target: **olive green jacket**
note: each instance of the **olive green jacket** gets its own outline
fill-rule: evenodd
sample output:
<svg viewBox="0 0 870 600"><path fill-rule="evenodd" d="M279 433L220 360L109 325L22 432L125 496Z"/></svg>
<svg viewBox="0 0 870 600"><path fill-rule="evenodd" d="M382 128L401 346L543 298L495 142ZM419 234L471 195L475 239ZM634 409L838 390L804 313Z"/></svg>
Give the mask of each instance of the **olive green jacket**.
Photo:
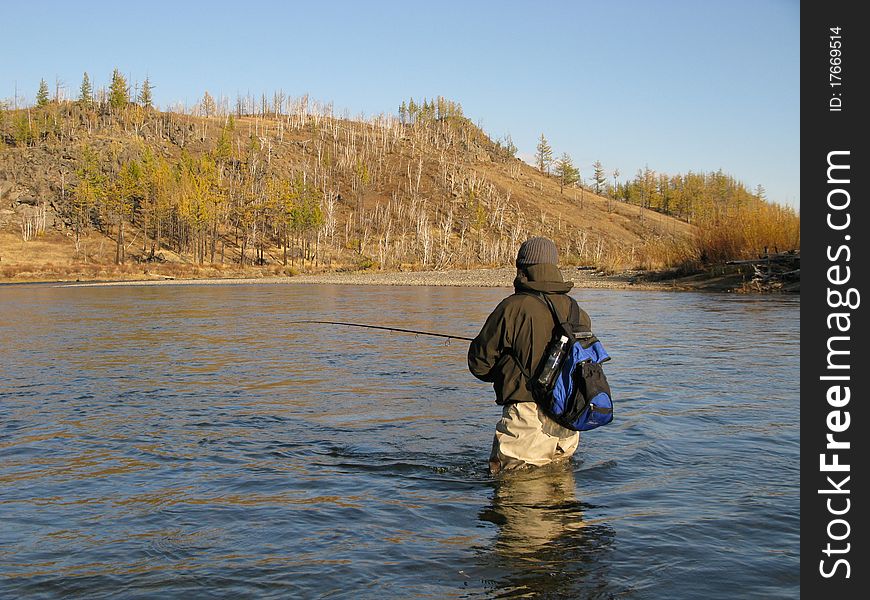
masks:
<svg viewBox="0 0 870 600"><path fill-rule="evenodd" d="M488 317L480 332L471 343L468 352L468 365L472 374L480 380L492 383L496 394L496 402L501 405L517 402L534 402L533 398L517 362L523 365L528 372L535 373L551 338L555 323L547 304L534 295L548 294L560 316L567 318L571 304L575 301L567 295L574 283L564 281L558 268L549 264L537 264L520 270L514 282L515 293L503 300ZM591 323L588 315L580 308L580 323L572 323L579 330L591 330Z"/></svg>

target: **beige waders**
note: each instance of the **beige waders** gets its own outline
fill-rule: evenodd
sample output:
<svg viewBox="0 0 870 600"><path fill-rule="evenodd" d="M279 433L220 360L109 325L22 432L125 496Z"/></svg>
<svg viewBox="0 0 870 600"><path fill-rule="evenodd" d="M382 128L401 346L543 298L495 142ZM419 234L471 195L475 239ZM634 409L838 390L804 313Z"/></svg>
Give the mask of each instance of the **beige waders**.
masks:
<svg viewBox="0 0 870 600"><path fill-rule="evenodd" d="M528 466L542 466L555 460L566 459L576 451L579 443L579 433L562 427L545 415L535 402L520 402L506 405L503 409L503 415L496 427L490 460L490 471L494 474L505 469L512 469Z"/></svg>

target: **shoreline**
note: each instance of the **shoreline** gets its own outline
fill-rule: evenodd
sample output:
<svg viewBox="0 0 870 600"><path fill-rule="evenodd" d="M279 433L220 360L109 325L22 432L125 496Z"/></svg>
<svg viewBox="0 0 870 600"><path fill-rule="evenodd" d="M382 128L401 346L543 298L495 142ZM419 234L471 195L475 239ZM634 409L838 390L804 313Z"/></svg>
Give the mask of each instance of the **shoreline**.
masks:
<svg viewBox="0 0 870 600"><path fill-rule="evenodd" d="M0 283L0 286L11 285L48 285L55 287L171 286L186 285L313 285L317 284L338 285L485 287L512 288L516 271L513 267L436 271L376 271L334 272L288 276L177 278L167 278L79 281L29 281ZM759 293L745 288L745 279L738 273L719 275L703 274L679 278L657 279L654 273L635 271L610 275L587 269L568 267L562 269L564 280L574 282L574 289L605 289L618 290ZM799 294L799 289L785 290L779 293Z"/></svg>

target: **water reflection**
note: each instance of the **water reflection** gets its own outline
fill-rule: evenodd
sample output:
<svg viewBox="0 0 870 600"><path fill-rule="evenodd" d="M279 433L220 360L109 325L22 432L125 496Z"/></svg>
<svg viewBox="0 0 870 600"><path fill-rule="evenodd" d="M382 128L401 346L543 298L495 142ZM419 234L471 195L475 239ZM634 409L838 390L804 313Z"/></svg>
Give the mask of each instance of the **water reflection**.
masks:
<svg viewBox="0 0 870 600"><path fill-rule="evenodd" d="M496 524L498 529L491 551L482 556L484 565L496 565L503 575L489 581L490 587L498 591L498 597L518 597L530 594L563 597L595 597L594 590L607 587L606 554L610 553L614 532L609 526L584 520L584 509L590 508L577 499L574 465L570 460L538 468L506 472L495 479L492 504L480 512L479 520Z"/></svg>

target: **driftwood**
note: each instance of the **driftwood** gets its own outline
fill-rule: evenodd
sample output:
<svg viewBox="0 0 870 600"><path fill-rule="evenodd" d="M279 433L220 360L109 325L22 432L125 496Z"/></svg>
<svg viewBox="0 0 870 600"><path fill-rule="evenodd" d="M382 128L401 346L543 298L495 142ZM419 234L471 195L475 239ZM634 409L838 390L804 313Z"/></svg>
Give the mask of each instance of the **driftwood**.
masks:
<svg viewBox="0 0 870 600"><path fill-rule="evenodd" d="M800 277L800 254L794 251L771 254L767 253L756 259L728 261L728 265L751 265L754 272L752 279L747 284L747 288L763 292L778 291L783 290L794 291L799 289Z"/></svg>
<svg viewBox="0 0 870 600"><path fill-rule="evenodd" d="M791 264L795 263L799 265L800 261L800 254L794 250L786 252L770 254L767 253L755 259L743 260L733 260L726 263L730 265L767 263L765 264L781 264L786 263Z"/></svg>

